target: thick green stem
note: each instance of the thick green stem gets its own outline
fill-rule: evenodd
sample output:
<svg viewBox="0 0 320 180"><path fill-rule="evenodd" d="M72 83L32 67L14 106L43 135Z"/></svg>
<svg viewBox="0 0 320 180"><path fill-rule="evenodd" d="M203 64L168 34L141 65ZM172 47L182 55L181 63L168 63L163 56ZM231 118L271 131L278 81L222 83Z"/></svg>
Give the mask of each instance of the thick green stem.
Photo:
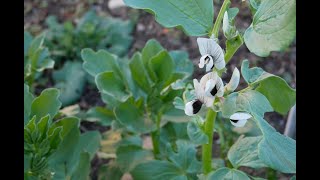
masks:
<svg viewBox="0 0 320 180"><path fill-rule="evenodd" d="M215 36L213 37L218 38L219 29L221 25L222 19L224 15L225 12L231 3L230 0L224 0L224 1L220 10L217 17L212 30L209 34L209 37L211 37L213 33L214 35Z"/></svg>
<svg viewBox="0 0 320 180"><path fill-rule="evenodd" d="M152 140L153 146L153 150L154 156L157 160L160 153L159 145L160 139L160 126L161 118L161 114L160 112L157 116L156 121L157 130L151 133Z"/></svg>
<svg viewBox="0 0 320 180"><path fill-rule="evenodd" d="M209 139L209 143L207 144L202 145L202 158L203 168L203 172L205 175L209 173L212 169L211 165L212 159L212 148L214 129L214 125L217 113L211 109L208 109L208 110L205 123L205 133L208 137Z"/></svg>

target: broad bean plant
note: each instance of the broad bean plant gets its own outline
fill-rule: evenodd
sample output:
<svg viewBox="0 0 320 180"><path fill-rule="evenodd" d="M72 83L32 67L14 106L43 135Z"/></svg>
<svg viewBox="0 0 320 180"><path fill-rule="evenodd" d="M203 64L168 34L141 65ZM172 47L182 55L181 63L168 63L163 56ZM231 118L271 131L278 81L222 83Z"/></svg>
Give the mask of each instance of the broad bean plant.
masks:
<svg viewBox="0 0 320 180"><path fill-rule="evenodd" d="M59 100L60 93L58 89L50 88L43 90L39 96L35 97L29 90L29 86L24 83L24 179L28 179L32 180L37 179L45 180L54 179L74 179L72 180L86 179L89 177L90 169L90 163L99 147L101 136L98 131L90 131L80 134L80 119L73 116L66 116L67 112L64 110L59 111L62 103Z"/></svg>
<svg viewBox="0 0 320 180"><path fill-rule="evenodd" d="M193 66L186 53L179 51L166 51L156 40L149 40L141 52L137 52L129 59L119 57L104 50L94 51L90 49L83 49L81 55L84 62L83 67L93 78L107 107L97 107L90 110L88 114L103 116L105 125L110 125L113 132L118 134L118 141L114 143L115 151L107 152L115 155L106 154L116 159L111 166L103 168L100 179L112 175L119 178L125 173L130 173L134 179L140 180L159 179L261 179L247 174L238 168L245 166L256 169L267 167L285 173L296 174L296 141L276 131L264 118L265 113L273 111L285 115L295 103L295 91L280 77L269 73L258 67L251 67L248 60L242 60L241 67L232 69L232 78L226 81L222 79L222 75L227 72L227 65L239 47L245 44L252 54L262 57L266 57L273 51L284 51L295 38L296 17L295 13L296 1L292 0L256 0L244 1L248 6L253 17L251 25L244 32L240 32L235 25L235 21L239 8L232 8L230 0L224 0L221 8L215 20L212 0L124 0L125 4L133 8L146 10L154 15L157 22L168 28L176 27L183 30L188 36L197 36L200 57L197 66L204 69L204 75L199 79L189 80L193 70ZM228 137L229 128L234 125L238 130L249 125L255 127L256 133L241 135L235 143L231 146L223 144ZM219 134L222 146L228 148L221 158L222 162L219 166L212 155L213 149L213 136L215 131ZM145 134L150 134L152 139L152 148L146 148L142 140ZM220 31L226 37L225 50L221 48L219 38ZM247 84L246 88L237 90L241 76Z"/></svg>

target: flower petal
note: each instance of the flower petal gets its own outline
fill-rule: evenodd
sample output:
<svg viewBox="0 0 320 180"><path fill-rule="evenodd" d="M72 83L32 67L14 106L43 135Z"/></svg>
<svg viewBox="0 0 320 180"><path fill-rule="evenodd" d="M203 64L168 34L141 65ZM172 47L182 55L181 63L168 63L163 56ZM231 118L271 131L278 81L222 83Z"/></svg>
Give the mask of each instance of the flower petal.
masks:
<svg viewBox="0 0 320 180"><path fill-rule="evenodd" d="M199 49L201 56L206 55L204 54L208 54L209 50L208 51L209 46L208 42L209 44L208 38L197 38L197 41Z"/></svg>
<svg viewBox="0 0 320 180"><path fill-rule="evenodd" d="M202 102L200 100L196 99L194 100L193 100L189 102L185 105L185 110L184 110L186 115L191 116L192 116L199 112L202 106Z"/></svg>
<svg viewBox="0 0 320 180"><path fill-rule="evenodd" d="M233 114L230 116L230 119L235 120L241 120L245 119L246 120L252 117L249 113L243 112L237 112Z"/></svg>
<svg viewBox="0 0 320 180"><path fill-rule="evenodd" d="M200 85L200 84L197 79L193 79L194 86L196 98L197 97L203 96L203 92L204 93Z"/></svg>
<svg viewBox="0 0 320 180"><path fill-rule="evenodd" d="M206 72L210 71L214 66L212 57L210 55L209 57L210 59L206 65Z"/></svg>
<svg viewBox="0 0 320 180"><path fill-rule="evenodd" d="M209 79L206 84L205 87L205 95L209 97L214 97L216 94L218 90L217 91L216 82L214 79Z"/></svg>
<svg viewBox="0 0 320 180"><path fill-rule="evenodd" d="M207 107L212 107L215 99L215 97L212 97L204 96L204 103L206 106Z"/></svg>
<svg viewBox="0 0 320 180"><path fill-rule="evenodd" d="M208 54L212 56L213 58L213 63L215 67L219 70L223 69L225 66L224 53L222 49L219 45L215 40L210 38L197 38L197 41L199 48L200 53L203 57L203 55Z"/></svg>
<svg viewBox="0 0 320 180"><path fill-rule="evenodd" d="M216 84L217 91L218 89L216 96L218 97L222 97L224 93L224 85L222 80L219 76Z"/></svg>
<svg viewBox="0 0 320 180"><path fill-rule="evenodd" d="M212 71L214 72L210 72L204 75L200 80L200 86L204 89L205 89L206 84L209 79L213 79L216 83L216 81L218 77L218 75L216 71Z"/></svg>
<svg viewBox="0 0 320 180"><path fill-rule="evenodd" d="M235 68L233 72L232 76L229 82L226 86L226 90L230 92L232 92L238 87L240 79L240 74L239 70L235 67Z"/></svg>
<svg viewBox="0 0 320 180"><path fill-rule="evenodd" d="M238 120L234 120L230 119L231 124L237 127L242 127L246 124L247 120L245 119Z"/></svg>
<svg viewBox="0 0 320 180"><path fill-rule="evenodd" d="M205 58L209 55L203 55L200 59L200 63L198 64L199 68L203 68L205 64Z"/></svg>

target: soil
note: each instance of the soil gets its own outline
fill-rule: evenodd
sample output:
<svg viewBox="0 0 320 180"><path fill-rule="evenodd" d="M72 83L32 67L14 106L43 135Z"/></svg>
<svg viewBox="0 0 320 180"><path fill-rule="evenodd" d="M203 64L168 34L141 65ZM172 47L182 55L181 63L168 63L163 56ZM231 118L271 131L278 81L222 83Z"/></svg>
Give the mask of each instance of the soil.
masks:
<svg viewBox="0 0 320 180"><path fill-rule="evenodd" d="M122 7L110 10L107 6L108 1L98 0L85 1L85 0L66 1L60 0L47 0L43 1L37 0L24 0L24 27L33 34L38 34L41 30L45 28L44 21L48 15L56 15L60 21L73 20L81 16L84 12L90 8L95 8L101 14L105 14L124 19L129 19L128 14L137 11L126 7ZM196 37L188 37L181 31L174 28L168 29L163 27L156 22L151 14L143 11L139 11L140 15L135 28L132 34L134 41L129 51L129 58L136 51L142 49L147 41L153 38L159 41L163 47L169 50L186 50L189 54L189 58L193 61L195 68L193 78L199 78L204 74L203 70L196 68L199 60L200 56L196 40ZM296 88L296 42L294 41L288 49L283 52L272 52L270 56L263 58L257 56L253 54L247 49L245 45L241 46L227 65L228 75L223 76L223 81L228 82L235 66L239 68L243 59L248 59L251 65L255 65L262 68L266 71L284 78L292 88ZM83 111L95 106L102 106L104 105L96 88L89 85L87 85L84 93L78 103ZM251 15L247 6L239 1L232 0L232 7L238 7L240 11L236 18L236 25L241 33L251 24ZM265 118L280 133L284 132L287 117L276 113L266 113ZM95 123L81 122L81 131L92 130L98 130L102 133L108 129ZM100 166L107 162L96 157L92 162L92 170L91 175L92 179L97 179L97 171ZM249 168L243 168L243 170L254 176L266 177L267 170L263 169L255 171ZM36 87L36 94L45 88L54 86L50 80L46 85ZM215 18L223 1L215 0ZM289 176L281 173L277 173L277 179L289 179ZM239 87L239 90L247 86L242 78ZM223 49L225 38L222 36L219 38ZM50 70L44 73L50 78Z"/></svg>

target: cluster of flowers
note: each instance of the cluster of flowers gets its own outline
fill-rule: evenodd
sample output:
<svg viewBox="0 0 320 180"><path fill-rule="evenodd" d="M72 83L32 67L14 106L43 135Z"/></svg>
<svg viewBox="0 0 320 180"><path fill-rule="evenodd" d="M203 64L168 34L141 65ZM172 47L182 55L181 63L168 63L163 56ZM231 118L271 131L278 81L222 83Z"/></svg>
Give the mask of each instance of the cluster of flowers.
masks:
<svg viewBox="0 0 320 180"><path fill-rule="evenodd" d="M200 83L197 79L193 79L194 86L196 98L185 105L185 114L189 116L193 116L199 112L203 104L209 108L213 108L216 97L221 101L223 101L223 97L225 94L233 92L239 84L240 78L240 74L239 69L235 68L229 83L225 85L222 80L219 76L216 70L222 70L225 66L224 52L223 51L214 38L198 38L197 41L199 47L200 55L201 53L200 63L198 64L199 68L204 68L206 65L206 72L210 72L201 77ZM248 119L252 117L251 115L245 112L237 112L230 116L230 120L231 124L237 127L243 127Z"/></svg>

